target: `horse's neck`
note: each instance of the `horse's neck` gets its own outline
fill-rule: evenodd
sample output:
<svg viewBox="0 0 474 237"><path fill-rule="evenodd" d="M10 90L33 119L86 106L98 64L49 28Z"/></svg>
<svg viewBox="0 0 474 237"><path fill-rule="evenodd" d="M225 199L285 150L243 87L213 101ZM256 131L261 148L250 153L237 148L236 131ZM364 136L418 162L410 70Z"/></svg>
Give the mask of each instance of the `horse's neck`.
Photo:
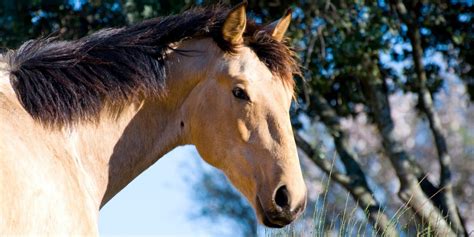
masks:
<svg viewBox="0 0 474 237"><path fill-rule="evenodd" d="M65 133L69 142L70 154L78 165L80 178L84 181L88 192L97 204L103 205L137 176L167 152L182 143L179 126L172 125L178 113L164 108L155 103L146 102L132 104L123 109L117 119L106 115L96 124L89 124L77 125Z"/></svg>
<svg viewBox="0 0 474 237"><path fill-rule="evenodd" d="M205 60L201 57L209 54L208 52L200 53L195 52L191 55L185 56L175 52L170 52L167 64L167 92L164 96L153 100L149 99L126 106L117 117L111 118L107 111L103 111L100 122L96 124L89 124L77 125L67 135L71 145L71 154L79 160L84 179L91 196L102 206L136 177L165 154L177 146L188 143L186 126L182 126L188 115L185 106L182 106L189 94L204 75L203 68L206 68ZM194 51L200 48L212 47L212 40L200 40L201 45L197 48L189 42L180 48Z"/></svg>

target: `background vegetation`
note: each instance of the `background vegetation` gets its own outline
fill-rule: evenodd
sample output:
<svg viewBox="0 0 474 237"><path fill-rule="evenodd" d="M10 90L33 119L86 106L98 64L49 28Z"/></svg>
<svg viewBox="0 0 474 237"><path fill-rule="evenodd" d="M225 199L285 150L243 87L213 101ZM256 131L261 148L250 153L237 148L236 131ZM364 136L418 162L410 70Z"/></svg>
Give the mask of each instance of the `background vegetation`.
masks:
<svg viewBox="0 0 474 237"><path fill-rule="evenodd" d="M249 1L249 16L258 22L269 22L279 18L288 7L293 8L294 18L288 35L290 43L298 51L305 78L295 78L298 82L298 95L292 114L297 142L310 194L311 202L304 218L282 233L312 236L332 232L338 235L375 234L391 236L420 234L450 236L468 236L474 229L474 134L473 25L473 2L458 0L380 0L376 1L298 0ZM191 0L90 0L18 0L1 0L0 5L0 47L4 49L17 47L27 39L53 34L63 39L75 39L105 27L122 26L148 18L176 13L195 5L207 5L215 1ZM197 185L195 198L201 205L200 216L218 219L230 219L238 225L243 236L257 235L258 230L253 212L247 204L216 171L203 169L202 178ZM221 1L225 4L235 4L239 1ZM367 222L371 228L362 228ZM278 235L282 232L264 232Z"/></svg>

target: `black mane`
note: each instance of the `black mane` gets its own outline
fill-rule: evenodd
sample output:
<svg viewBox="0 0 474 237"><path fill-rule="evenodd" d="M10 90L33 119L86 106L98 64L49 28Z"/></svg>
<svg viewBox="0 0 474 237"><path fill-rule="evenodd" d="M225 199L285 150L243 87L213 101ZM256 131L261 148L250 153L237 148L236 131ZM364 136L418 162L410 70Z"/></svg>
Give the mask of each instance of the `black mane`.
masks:
<svg viewBox="0 0 474 237"><path fill-rule="evenodd" d="M60 41L50 38L26 41L19 49L7 53L6 60L9 65L11 83L18 98L28 113L34 118L48 124L65 124L82 119L91 119L96 117L102 108L105 100L117 104L136 99L140 96L159 96L163 94L166 80L166 74L164 64L169 44L193 37L211 37L224 51L233 52L233 46L226 43L221 37L221 27L230 8L220 7L196 8L179 15L152 19L129 27L106 29L75 41ZM274 40L266 34L258 33L260 28L250 22L247 27L246 44L251 47L271 71L288 83L293 84L292 76L298 69L291 50L285 45Z"/></svg>

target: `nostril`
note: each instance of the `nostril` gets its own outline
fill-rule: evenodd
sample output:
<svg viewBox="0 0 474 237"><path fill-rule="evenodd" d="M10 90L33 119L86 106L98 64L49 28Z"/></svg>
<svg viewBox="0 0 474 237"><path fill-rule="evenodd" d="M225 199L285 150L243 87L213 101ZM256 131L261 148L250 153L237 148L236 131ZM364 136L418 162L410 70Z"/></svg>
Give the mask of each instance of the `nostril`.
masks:
<svg viewBox="0 0 474 237"><path fill-rule="evenodd" d="M279 188L278 189L275 195L275 203L280 207L283 209L287 209L289 206L291 200L290 199L289 193L285 185L284 185Z"/></svg>

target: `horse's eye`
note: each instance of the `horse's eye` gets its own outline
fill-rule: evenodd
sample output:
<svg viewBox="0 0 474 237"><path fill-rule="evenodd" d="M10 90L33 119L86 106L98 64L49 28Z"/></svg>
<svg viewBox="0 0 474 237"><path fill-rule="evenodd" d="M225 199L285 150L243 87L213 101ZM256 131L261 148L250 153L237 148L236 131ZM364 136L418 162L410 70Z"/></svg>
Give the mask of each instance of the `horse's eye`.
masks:
<svg viewBox="0 0 474 237"><path fill-rule="evenodd" d="M250 100L248 95L247 94L242 88L237 87L233 89L232 92L235 97L239 99L246 100Z"/></svg>

